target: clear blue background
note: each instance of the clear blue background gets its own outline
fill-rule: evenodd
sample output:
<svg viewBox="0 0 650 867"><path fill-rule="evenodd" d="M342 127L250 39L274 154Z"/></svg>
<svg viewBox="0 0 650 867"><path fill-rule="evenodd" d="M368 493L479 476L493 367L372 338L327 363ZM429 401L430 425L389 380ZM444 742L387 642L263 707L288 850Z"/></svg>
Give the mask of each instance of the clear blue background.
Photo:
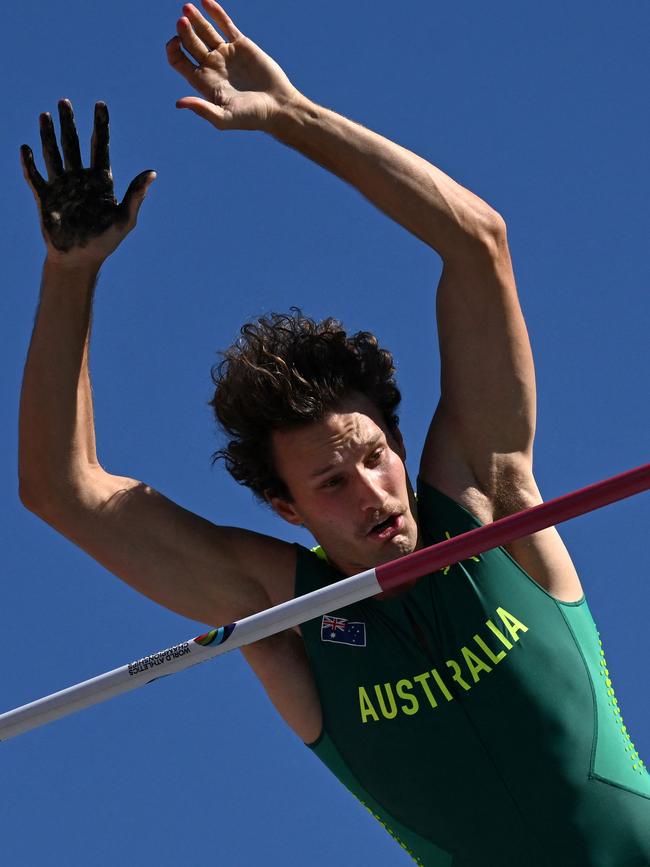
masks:
<svg viewBox="0 0 650 867"><path fill-rule="evenodd" d="M196 634L203 628L138 596L20 506L16 481L16 433L20 379L37 297L43 250L33 200L20 175L17 147L25 140L39 156L37 116L65 95L73 101L83 141L89 138L94 100L107 100L112 118L112 160L118 193L145 167L158 171L136 230L103 270L97 296L92 360L100 457L107 469L140 478L207 518L308 542L254 502L209 460L218 443L206 403L211 394L209 369L248 316L300 304L310 315L338 314L351 329L371 329L395 352L403 394L402 420L412 475L437 393L438 367L433 294L441 266L434 253L325 171L259 133L219 132L190 113L175 111L174 100L192 92L165 62L164 43L173 33L180 6L170 1L100 4L38 0L4 10L2 144L1 432L2 606L1 710L8 709ZM647 37L650 14L647 2L478 2L390 4L386 2L270 3L241 1L228 8L239 28L272 54L306 95L413 149L482 196L505 216L521 296L537 362L539 398L536 474L546 499L648 461L648 336L649 330ZM4 865L180 865L208 858L237 865L402 864L409 859L282 723L238 653L226 657L1 745L0 833ZM648 529L650 498L647 493L565 525L562 531L578 567L602 639L625 722L642 757L650 764Z"/></svg>

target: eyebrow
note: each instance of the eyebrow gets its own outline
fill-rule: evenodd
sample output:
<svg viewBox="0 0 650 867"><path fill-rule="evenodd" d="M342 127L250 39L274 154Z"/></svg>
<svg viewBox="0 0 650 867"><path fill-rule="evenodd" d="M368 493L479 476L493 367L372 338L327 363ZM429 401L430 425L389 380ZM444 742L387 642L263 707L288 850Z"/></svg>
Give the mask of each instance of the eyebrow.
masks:
<svg viewBox="0 0 650 867"><path fill-rule="evenodd" d="M338 465L332 464L317 470L310 475L310 478L314 479L329 472L334 469Z"/></svg>
<svg viewBox="0 0 650 867"><path fill-rule="evenodd" d="M316 470L310 476L311 479L315 479L330 472L339 468L340 464L338 463L331 463L326 466ZM377 435L367 443L364 447L367 450L374 450L381 442L381 435Z"/></svg>

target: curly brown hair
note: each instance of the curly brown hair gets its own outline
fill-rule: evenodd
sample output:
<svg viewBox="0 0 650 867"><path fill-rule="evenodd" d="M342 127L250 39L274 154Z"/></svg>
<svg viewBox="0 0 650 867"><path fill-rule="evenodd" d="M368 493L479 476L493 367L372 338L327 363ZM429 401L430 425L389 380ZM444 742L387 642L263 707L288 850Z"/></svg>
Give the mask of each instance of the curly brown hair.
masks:
<svg viewBox="0 0 650 867"><path fill-rule="evenodd" d="M290 314L272 313L242 325L238 340L220 356L224 359L212 368L212 379L216 387L213 398L210 402L220 427L230 439L226 447L214 453L213 462L223 457L227 469L237 482L251 488L258 500L265 501L267 496L276 496L291 501L290 491L276 471L272 452L271 435L274 430L291 430L322 419L354 391L364 394L377 406L390 431L396 430L399 421L395 411L401 399L394 377L395 369L391 353L380 347L376 338L371 332L361 331L349 336L339 321L330 317L318 322L305 316L299 308L292 307Z"/></svg>

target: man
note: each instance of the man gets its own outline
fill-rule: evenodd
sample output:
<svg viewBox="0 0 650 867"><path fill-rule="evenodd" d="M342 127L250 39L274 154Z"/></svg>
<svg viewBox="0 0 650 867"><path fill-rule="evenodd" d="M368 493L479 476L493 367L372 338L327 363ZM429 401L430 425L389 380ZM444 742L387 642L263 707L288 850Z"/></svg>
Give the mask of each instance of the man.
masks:
<svg viewBox="0 0 650 867"><path fill-rule="evenodd" d="M139 174L120 205L113 198L106 106L96 106L91 167L83 170L70 103L60 103L62 161L49 115L40 116L47 182L39 175L28 147L21 149L25 173L39 204L47 252L40 305L28 358L21 404L20 493L26 505L140 592L182 614L212 625L229 622L540 501L531 467L536 403L532 357L516 292L503 221L493 209L418 156L314 103L297 91L274 61L241 33L215 0L203 0L214 24L189 4L167 49L170 64L201 94L178 101L218 128L262 130L334 172L441 255L444 266L437 297L442 369L441 396L422 451L417 501L404 467L405 451L395 413L399 400L390 357L367 332L349 336L334 319L317 324L297 313L247 323L216 375L215 412L231 439L223 453L230 471L292 524L307 526L320 545L315 552L246 530L215 526L177 506L141 482L105 471L96 457L88 352L93 287L102 263L133 228L153 172ZM423 578L402 594L360 603L243 649L243 653L286 722L369 808L421 865L638 865L650 863L650 778L624 731L599 641L577 574L555 529L550 529Z"/></svg>

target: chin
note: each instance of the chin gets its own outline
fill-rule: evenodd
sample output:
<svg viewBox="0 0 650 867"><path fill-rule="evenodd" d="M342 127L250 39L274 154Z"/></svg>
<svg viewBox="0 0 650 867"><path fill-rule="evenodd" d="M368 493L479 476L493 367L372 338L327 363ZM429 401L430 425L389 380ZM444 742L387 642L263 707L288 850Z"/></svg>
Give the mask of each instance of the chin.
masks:
<svg viewBox="0 0 650 867"><path fill-rule="evenodd" d="M392 544L389 544L384 551L378 552L374 566L381 565L403 557L415 551L417 547L417 540L412 540L407 537L402 537L397 540L392 541Z"/></svg>

